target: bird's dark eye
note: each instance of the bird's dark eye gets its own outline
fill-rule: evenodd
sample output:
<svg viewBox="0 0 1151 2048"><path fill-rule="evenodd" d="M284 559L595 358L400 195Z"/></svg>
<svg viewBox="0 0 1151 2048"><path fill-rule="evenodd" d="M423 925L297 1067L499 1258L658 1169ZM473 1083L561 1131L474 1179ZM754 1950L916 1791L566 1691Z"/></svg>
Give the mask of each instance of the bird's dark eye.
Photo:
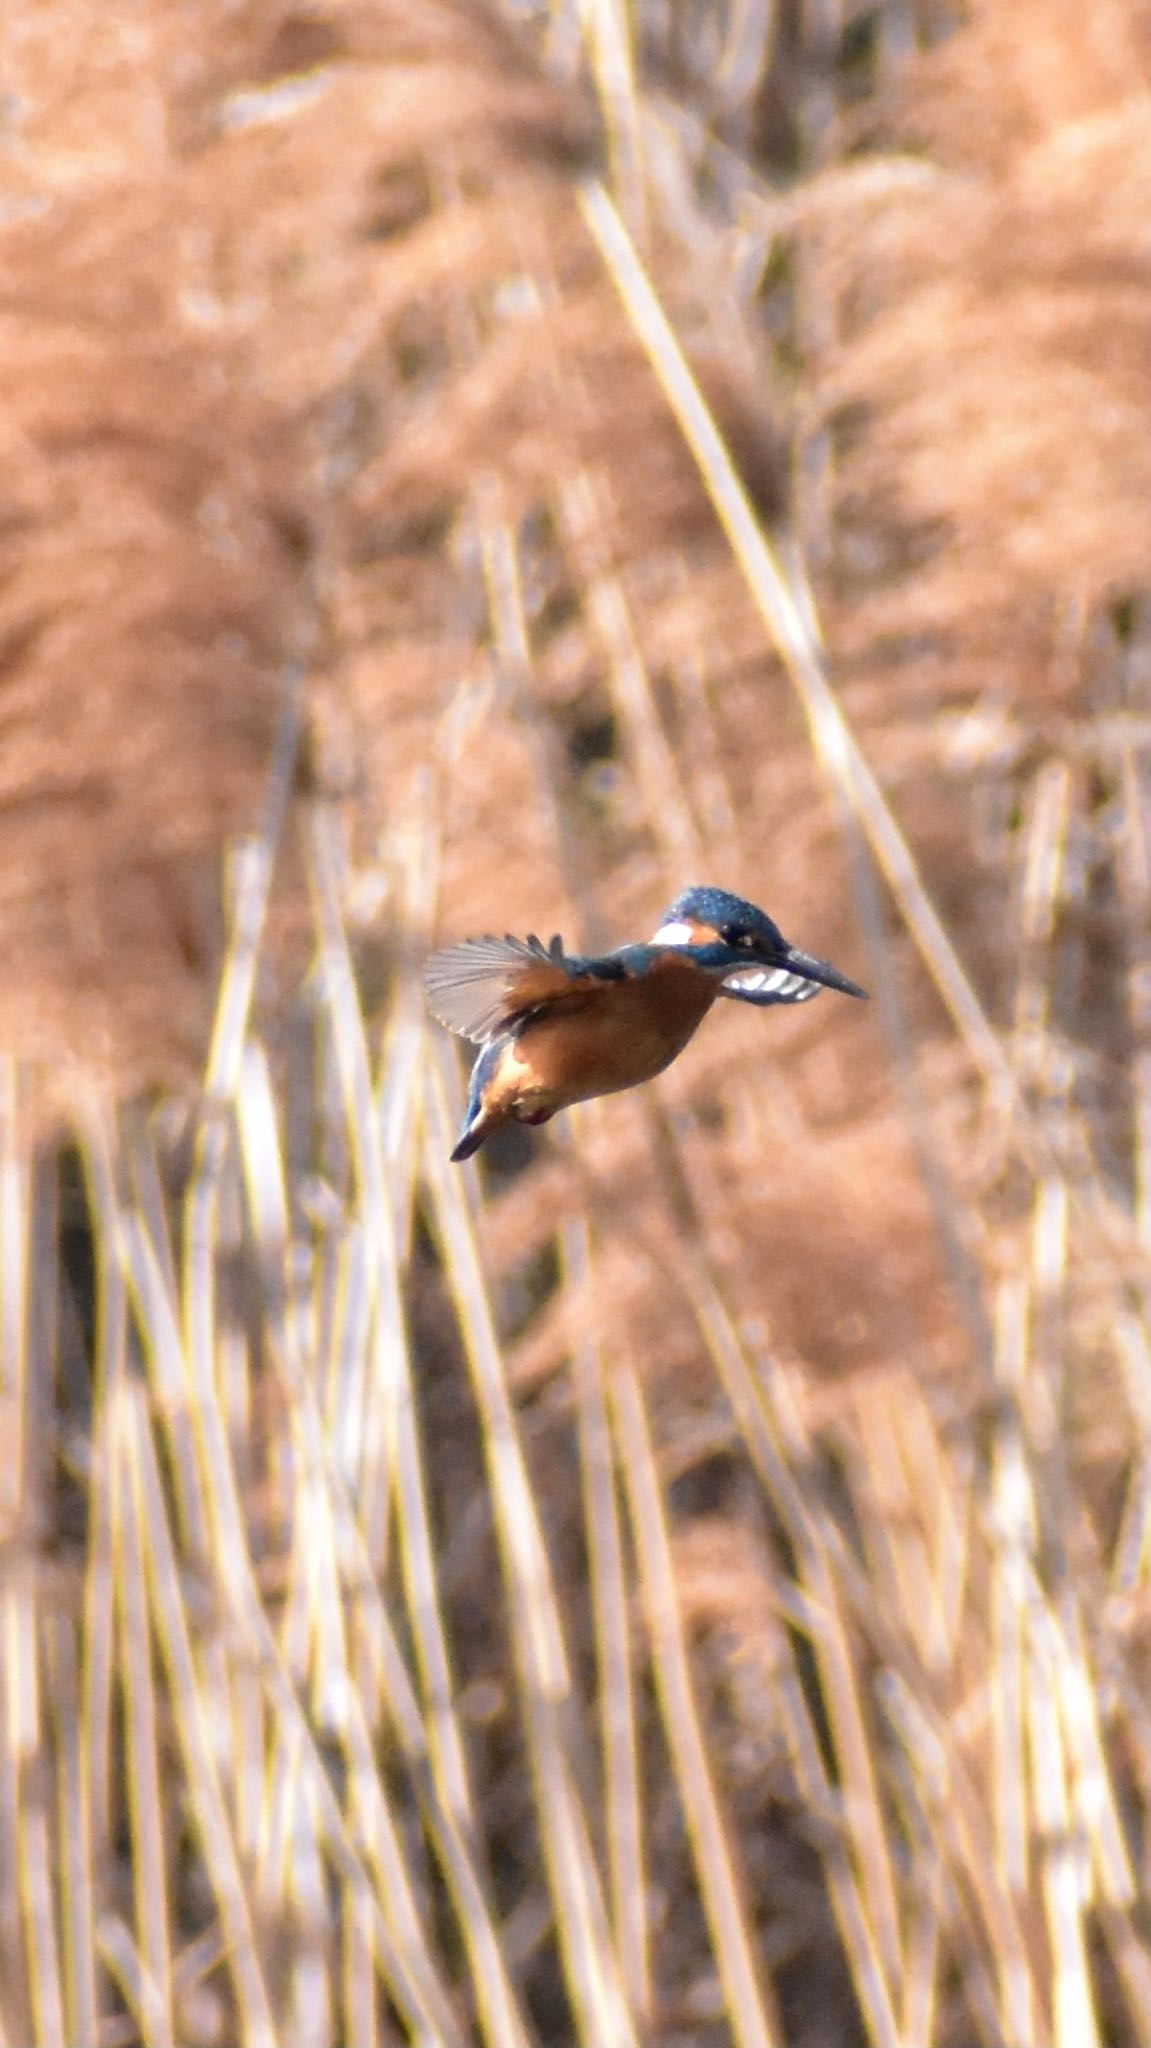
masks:
<svg viewBox="0 0 1151 2048"><path fill-rule="evenodd" d="M729 927L724 930L723 936L726 942L738 947L749 948L754 945L754 936L751 932L734 927Z"/></svg>

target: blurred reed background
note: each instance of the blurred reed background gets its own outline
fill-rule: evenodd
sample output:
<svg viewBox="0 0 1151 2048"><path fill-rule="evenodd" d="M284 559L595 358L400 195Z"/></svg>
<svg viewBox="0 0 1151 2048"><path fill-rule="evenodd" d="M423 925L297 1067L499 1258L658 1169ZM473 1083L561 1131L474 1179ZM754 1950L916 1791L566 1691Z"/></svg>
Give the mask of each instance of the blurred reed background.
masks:
<svg viewBox="0 0 1151 2048"><path fill-rule="evenodd" d="M1147 9L1142 0L697 0L353 0L19 1L0 16L0 930L0 2048L520 2048L1142 2048L1151 2043L1151 782ZM687 881L734 886L875 991L873 1006L716 1015L666 1078L458 1170L447 1165L463 1070L423 1012L418 967L430 943L494 926L607 946L642 934Z"/></svg>

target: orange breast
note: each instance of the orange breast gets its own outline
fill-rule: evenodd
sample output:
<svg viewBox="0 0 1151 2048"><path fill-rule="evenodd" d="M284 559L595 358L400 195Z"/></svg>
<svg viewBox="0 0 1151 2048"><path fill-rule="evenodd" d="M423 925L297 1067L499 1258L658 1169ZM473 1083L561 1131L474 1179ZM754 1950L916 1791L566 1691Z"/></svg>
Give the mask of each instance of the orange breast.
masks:
<svg viewBox="0 0 1151 2048"><path fill-rule="evenodd" d="M579 1008L551 1011L526 1026L506 1051L488 1097L508 1113L552 1109L640 1084L660 1072L682 1050L715 999L713 986L670 954L647 977L589 993Z"/></svg>

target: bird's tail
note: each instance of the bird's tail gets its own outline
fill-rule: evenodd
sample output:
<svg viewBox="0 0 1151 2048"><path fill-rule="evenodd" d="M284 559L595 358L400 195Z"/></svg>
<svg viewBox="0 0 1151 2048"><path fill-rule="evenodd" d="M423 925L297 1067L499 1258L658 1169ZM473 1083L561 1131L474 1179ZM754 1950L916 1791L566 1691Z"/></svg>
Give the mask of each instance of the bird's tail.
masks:
<svg viewBox="0 0 1151 2048"><path fill-rule="evenodd" d="M481 1106L474 1113L470 1110L456 1145L450 1155L452 1163L462 1162L473 1156L483 1143L491 1127Z"/></svg>
<svg viewBox="0 0 1151 2048"><path fill-rule="evenodd" d="M458 1163L470 1158L480 1147L491 1130L504 1119L498 1114L493 1114L485 1099L488 1083L498 1066L500 1047L496 1041L488 1041L476 1061L471 1078L468 1103L463 1126L457 1143L450 1156L452 1161Z"/></svg>

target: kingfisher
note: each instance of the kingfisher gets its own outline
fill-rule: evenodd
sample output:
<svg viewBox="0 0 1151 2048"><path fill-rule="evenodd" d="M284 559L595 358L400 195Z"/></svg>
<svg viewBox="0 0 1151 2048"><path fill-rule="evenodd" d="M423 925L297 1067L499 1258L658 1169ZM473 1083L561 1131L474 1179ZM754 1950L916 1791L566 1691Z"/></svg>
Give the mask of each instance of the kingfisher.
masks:
<svg viewBox="0 0 1151 2048"><path fill-rule="evenodd" d="M424 970L429 1006L442 1025L482 1047L474 1064L464 1125L450 1159L459 1162L470 1158L493 1131L510 1121L539 1126L573 1103L627 1089L652 1079L678 1057L718 997L760 1006L805 1003L826 987L863 1000L867 993L830 964L791 945L768 916L752 904L718 887L689 887L668 907L651 939L596 956L568 955L558 934L545 946L537 936L476 936L433 954Z"/></svg>

